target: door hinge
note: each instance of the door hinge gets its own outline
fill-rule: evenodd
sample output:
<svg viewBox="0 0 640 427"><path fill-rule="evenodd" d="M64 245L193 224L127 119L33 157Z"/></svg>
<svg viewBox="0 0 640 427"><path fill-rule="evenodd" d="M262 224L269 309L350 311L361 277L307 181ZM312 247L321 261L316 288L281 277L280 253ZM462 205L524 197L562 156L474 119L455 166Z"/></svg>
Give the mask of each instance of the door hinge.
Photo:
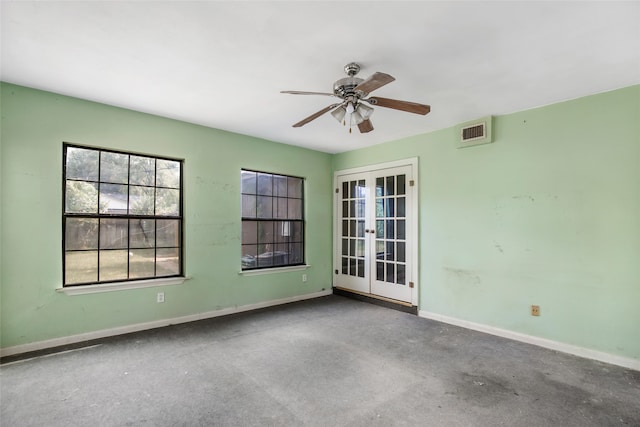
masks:
<svg viewBox="0 0 640 427"><path fill-rule="evenodd" d="M409 284L409 288L414 288L414 282L410 281Z"/></svg>
<svg viewBox="0 0 640 427"><path fill-rule="evenodd" d="M415 183L414 180L410 180L409 182L409 186L412 187L416 184Z"/></svg>
<svg viewBox="0 0 640 427"><path fill-rule="evenodd" d="M335 193L339 193L339 188L336 188L335 191Z"/></svg>
<svg viewBox="0 0 640 427"><path fill-rule="evenodd" d="M335 274L339 274L339 272L336 268L335 273Z"/></svg>

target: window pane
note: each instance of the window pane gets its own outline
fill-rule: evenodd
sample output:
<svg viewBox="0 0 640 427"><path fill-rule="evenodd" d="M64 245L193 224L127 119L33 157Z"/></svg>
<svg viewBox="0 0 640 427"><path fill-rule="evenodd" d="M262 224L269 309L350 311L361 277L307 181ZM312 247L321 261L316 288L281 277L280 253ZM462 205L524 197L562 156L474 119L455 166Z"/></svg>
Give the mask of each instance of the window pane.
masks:
<svg viewBox="0 0 640 427"><path fill-rule="evenodd" d="M288 197L293 198L302 198L302 184L303 180L300 178L288 177Z"/></svg>
<svg viewBox="0 0 640 427"><path fill-rule="evenodd" d="M242 217L247 218L256 218L256 196L252 195L242 195Z"/></svg>
<svg viewBox="0 0 640 427"><path fill-rule="evenodd" d="M130 173L129 184L134 185L140 185L151 186L155 185L155 159L152 158L130 155Z"/></svg>
<svg viewBox="0 0 640 427"><path fill-rule="evenodd" d="M65 204L65 213L97 213L98 209L98 195L97 184L81 181L66 181Z"/></svg>
<svg viewBox="0 0 640 427"><path fill-rule="evenodd" d="M98 281L98 252L96 251L65 252L65 284L72 284L94 282Z"/></svg>
<svg viewBox="0 0 640 427"><path fill-rule="evenodd" d="M290 249L289 262L292 264L298 264L302 263L304 258L303 253L303 244L301 243L293 243L290 245Z"/></svg>
<svg viewBox="0 0 640 427"><path fill-rule="evenodd" d="M165 276L176 275L180 274L180 267L179 248L166 248L164 249L157 249L156 256L156 277Z"/></svg>
<svg viewBox="0 0 640 427"><path fill-rule="evenodd" d="M126 214L127 211L128 185L110 184L105 184L101 183L99 189L100 187L100 206L99 213L116 214Z"/></svg>
<svg viewBox="0 0 640 427"><path fill-rule="evenodd" d="M294 231L293 229L293 225L291 221L276 221L275 224L275 241L281 243L289 242Z"/></svg>
<svg viewBox="0 0 640 427"><path fill-rule="evenodd" d="M342 199L347 199L349 198L348 187L349 183L346 181L342 183Z"/></svg>
<svg viewBox="0 0 640 427"><path fill-rule="evenodd" d="M348 227L349 221L347 220L342 220L342 236L349 236L349 232Z"/></svg>
<svg viewBox="0 0 640 427"><path fill-rule="evenodd" d="M128 278L128 259L129 255L127 250L106 250L100 251L99 266L99 281L118 280L123 280Z"/></svg>
<svg viewBox="0 0 640 427"><path fill-rule="evenodd" d="M118 219L113 218L109 219L100 219L100 249L126 249L128 246L128 219Z"/></svg>
<svg viewBox="0 0 640 427"><path fill-rule="evenodd" d="M67 218L65 221L65 250L75 250L98 249L98 218Z"/></svg>
<svg viewBox="0 0 640 427"><path fill-rule="evenodd" d="M304 223L301 221L291 221L292 232L291 237L291 241L294 242L303 242L303 227Z"/></svg>
<svg viewBox="0 0 640 427"><path fill-rule="evenodd" d="M342 239L342 255L346 256L348 255L349 241L348 239Z"/></svg>
<svg viewBox="0 0 640 427"><path fill-rule="evenodd" d="M128 184L129 159L129 155L117 153L106 152L102 152L100 158L100 181L102 182Z"/></svg>
<svg viewBox="0 0 640 427"><path fill-rule="evenodd" d="M256 194L256 189L257 175L255 172L245 171L241 171L241 192L244 194Z"/></svg>
<svg viewBox="0 0 640 427"><path fill-rule="evenodd" d="M289 244L279 244L275 246L275 250L273 254L273 266L280 266L289 264Z"/></svg>
<svg viewBox="0 0 640 427"><path fill-rule="evenodd" d="M180 203L179 202L180 194L180 190L173 189L158 188L156 191L156 199L155 214L165 216L178 216Z"/></svg>
<svg viewBox="0 0 640 427"><path fill-rule="evenodd" d="M270 174L258 173L257 184L257 194L262 195L266 195L271 196L273 193L272 179L272 175Z"/></svg>
<svg viewBox="0 0 640 427"><path fill-rule="evenodd" d="M342 257L342 268L341 270L342 274L348 274L348 262L349 258L347 257Z"/></svg>
<svg viewBox="0 0 640 427"><path fill-rule="evenodd" d="M288 181L287 177L283 176L275 175L274 178L274 187L275 191L273 195L281 197L285 197L287 196L288 186Z"/></svg>
<svg viewBox="0 0 640 427"><path fill-rule="evenodd" d="M257 196L257 218L273 218L273 198L268 196Z"/></svg>
<svg viewBox="0 0 640 427"><path fill-rule="evenodd" d="M257 221L242 221L242 244L253 244L257 243Z"/></svg>
<svg viewBox="0 0 640 427"><path fill-rule="evenodd" d="M242 256L241 260L242 268L244 269L257 267L257 245L242 245Z"/></svg>
<svg viewBox="0 0 640 427"><path fill-rule="evenodd" d="M263 244L274 243L274 230L273 232L274 222L272 221L259 221L258 224L258 243Z"/></svg>
<svg viewBox="0 0 640 427"><path fill-rule="evenodd" d="M157 220L156 239L156 243L157 247L180 247L180 230L179 228L180 224L180 220Z"/></svg>
<svg viewBox="0 0 640 427"><path fill-rule="evenodd" d="M75 179L89 181L98 181L98 173L99 151L95 150L72 147L67 147L66 156L66 179Z"/></svg>
<svg viewBox="0 0 640 427"><path fill-rule="evenodd" d="M347 201L343 201L342 204L342 218L348 218L349 216L349 202Z"/></svg>
<svg viewBox="0 0 640 427"><path fill-rule="evenodd" d="M155 220L149 219L129 219L129 244L131 248L151 248L155 246Z"/></svg>
<svg viewBox="0 0 640 427"><path fill-rule="evenodd" d="M129 259L129 278L149 278L155 275L155 249L131 249Z"/></svg>
<svg viewBox="0 0 640 427"><path fill-rule="evenodd" d="M276 213L275 217L278 218L286 219L288 216L288 199L284 198L278 198L276 199L277 203Z"/></svg>
<svg viewBox="0 0 640 427"><path fill-rule="evenodd" d="M356 246L356 240L354 239L350 239L349 242L349 255L351 256L355 256L356 252L355 250Z"/></svg>
<svg viewBox="0 0 640 427"><path fill-rule="evenodd" d="M273 265L273 252L271 251L264 251L258 255L257 259L257 263L258 267L269 267Z"/></svg>
<svg viewBox="0 0 640 427"><path fill-rule="evenodd" d="M288 199L288 218L291 219L302 219L303 215L302 214L302 199Z"/></svg>
<svg viewBox="0 0 640 427"><path fill-rule="evenodd" d="M154 215L154 188L134 186L130 186L129 189L130 192L129 197L129 213L136 215Z"/></svg>
<svg viewBox="0 0 640 427"><path fill-rule="evenodd" d="M180 188L180 162L176 161L157 159L156 162L157 167L156 174L156 186L178 189Z"/></svg>

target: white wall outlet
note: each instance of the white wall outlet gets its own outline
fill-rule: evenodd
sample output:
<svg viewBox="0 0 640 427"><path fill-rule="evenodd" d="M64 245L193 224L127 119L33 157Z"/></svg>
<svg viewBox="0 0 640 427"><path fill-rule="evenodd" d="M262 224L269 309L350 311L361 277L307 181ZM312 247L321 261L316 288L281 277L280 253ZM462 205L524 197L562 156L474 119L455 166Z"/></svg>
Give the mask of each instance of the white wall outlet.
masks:
<svg viewBox="0 0 640 427"><path fill-rule="evenodd" d="M165 297L164 292L158 292L157 295L157 303L164 303L165 301Z"/></svg>
<svg viewBox="0 0 640 427"><path fill-rule="evenodd" d="M307 282L307 274L303 274L302 277L302 282Z"/></svg>

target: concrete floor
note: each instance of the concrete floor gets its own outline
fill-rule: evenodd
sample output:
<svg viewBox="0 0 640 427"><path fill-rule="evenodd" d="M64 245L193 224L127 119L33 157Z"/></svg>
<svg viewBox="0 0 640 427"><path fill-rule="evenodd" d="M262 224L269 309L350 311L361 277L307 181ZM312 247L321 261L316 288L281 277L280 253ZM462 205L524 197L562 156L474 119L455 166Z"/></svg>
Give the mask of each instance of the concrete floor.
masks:
<svg viewBox="0 0 640 427"><path fill-rule="evenodd" d="M601 363L432 321L336 295L298 303L108 339L90 347L7 363L1 366L1 426L403 426L640 426L640 372Z"/></svg>

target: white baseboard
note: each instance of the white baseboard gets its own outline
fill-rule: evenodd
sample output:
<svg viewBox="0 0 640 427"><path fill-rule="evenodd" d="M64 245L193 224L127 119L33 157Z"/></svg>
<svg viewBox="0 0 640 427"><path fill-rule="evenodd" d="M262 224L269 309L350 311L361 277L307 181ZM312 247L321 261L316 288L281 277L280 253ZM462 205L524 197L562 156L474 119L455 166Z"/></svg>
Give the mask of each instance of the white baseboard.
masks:
<svg viewBox="0 0 640 427"><path fill-rule="evenodd" d="M640 360L620 356L559 342L491 326L472 322L448 316L421 310L417 313L421 317L473 330L498 336L554 350L619 366L640 371Z"/></svg>
<svg viewBox="0 0 640 427"><path fill-rule="evenodd" d="M231 307L218 310L172 318L159 320L90 332L81 334L30 343L4 348L0 348L0 357L8 356L35 351L92 340L102 338L151 329L177 324L190 322L258 309L325 296L332 294L332 288L314 293L301 295L285 298L238 306Z"/></svg>

